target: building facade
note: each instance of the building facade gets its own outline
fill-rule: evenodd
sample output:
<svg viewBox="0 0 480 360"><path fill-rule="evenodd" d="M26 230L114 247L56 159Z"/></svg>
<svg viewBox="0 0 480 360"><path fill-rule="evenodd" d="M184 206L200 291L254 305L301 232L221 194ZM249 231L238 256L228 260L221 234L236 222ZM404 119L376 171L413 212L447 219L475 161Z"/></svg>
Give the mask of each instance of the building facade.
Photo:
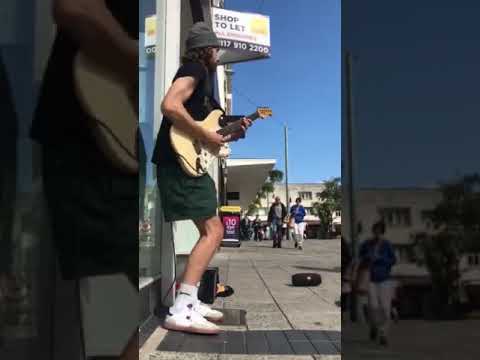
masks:
<svg viewBox="0 0 480 360"><path fill-rule="evenodd" d="M386 232L385 236L392 242L396 249L399 262L408 262L410 252L409 248L413 241L412 237L415 233L432 231L431 226L425 218L425 213L430 210L434 209L437 204L441 201L442 195L438 189L418 188L407 188L403 189L362 189L356 193L355 203L356 205L355 210L357 222L357 237L360 242L365 239L371 236L371 227L377 220L384 219L386 226Z"/></svg>
<svg viewBox="0 0 480 360"><path fill-rule="evenodd" d="M293 183L288 185L289 201L289 207L293 206L297 197L301 198L307 214L304 221L307 223L307 237L312 238L319 237L320 223L319 217L314 214L313 206L315 202L321 202L320 195L325 188L324 184L320 183ZM286 196L286 189L285 184L276 184L273 193L267 194L266 198L261 199L261 206L256 210L263 222L267 220L269 208L277 196L280 197L282 203L287 205ZM340 208L332 213L332 227L330 230L332 234L339 235L341 232L342 216ZM255 197L251 199L251 201L255 200Z"/></svg>
<svg viewBox="0 0 480 360"><path fill-rule="evenodd" d="M385 237L391 241L395 249L399 264L410 264L415 255L413 248L416 233L435 233L431 223L425 215L436 207L442 200L442 194L440 190L435 188L397 188L395 189L362 189L356 194L357 235L360 242L368 238L371 234L371 227L377 220L384 219L386 226L386 232ZM480 266L478 253L466 253L461 260L461 268Z"/></svg>

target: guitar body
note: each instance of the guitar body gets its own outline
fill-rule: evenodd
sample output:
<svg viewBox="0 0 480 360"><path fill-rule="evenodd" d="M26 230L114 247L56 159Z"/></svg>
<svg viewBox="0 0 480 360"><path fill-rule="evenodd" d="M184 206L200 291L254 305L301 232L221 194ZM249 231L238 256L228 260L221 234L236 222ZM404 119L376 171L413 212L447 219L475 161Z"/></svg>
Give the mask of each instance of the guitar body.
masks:
<svg viewBox="0 0 480 360"><path fill-rule="evenodd" d="M230 149L227 143L217 150L213 152L198 141L193 139L188 135L174 126L170 128L170 138L172 146L177 155L178 160L182 168L186 174L192 177L199 177L206 174L212 162L219 157L224 158L230 156ZM204 129L221 134L223 136L234 134L242 129L242 119L235 120L228 125L228 116L224 117L224 113L220 110L213 110L203 121L197 122ZM272 114L271 109L265 108L258 108L256 112L246 117L253 121L258 118L264 118Z"/></svg>
<svg viewBox="0 0 480 360"><path fill-rule="evenodd" d="M209 166L220 153L213 153L191 138L190 136L174 126L172 126L170 132L171 143L174 150L177 154L180 165L187 175L194 177L200 177L207 173ZM214 110L202 121L197 123L202 127L211 131L217 131L221 129L219 122L223 114L222 110Z"/></svg>
<svg viewBox="0 0 480 360"><path fill-rule="evenodd" d="M135 174L139 169L137 141L138 123L138 112L136 106L132 101L122 83L106 70L86 58L83 54L79 52L74 61L74 80L76 93L84 109L91 117L91 129L98 146L115 167L126 173Z"/></svg>

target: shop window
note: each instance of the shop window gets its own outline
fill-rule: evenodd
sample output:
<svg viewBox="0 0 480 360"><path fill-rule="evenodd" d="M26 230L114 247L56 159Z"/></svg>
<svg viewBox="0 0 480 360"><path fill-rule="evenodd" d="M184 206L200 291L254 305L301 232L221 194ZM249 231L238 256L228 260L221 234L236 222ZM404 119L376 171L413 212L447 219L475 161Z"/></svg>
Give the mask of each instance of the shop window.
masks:
<svg viewBox="0 0 480 360"><path fill-rule="evenodd" d="M380 216L385 222L387 226L392 227L411 227L411 208L395 207L391 208L379 208L378 212Z"/></svg>
<svg viewBox="0 0 480 360"><path fill-rule="evenodd" d="M312 200L312 192L299 192L298 195L302 200Z"/></svg>
<svg viewBox="0 0 480 360"><path fill-rule="evenodd" d="M240 200L240 193L238 192L228 192L227 195L227 200Z"/></svg>

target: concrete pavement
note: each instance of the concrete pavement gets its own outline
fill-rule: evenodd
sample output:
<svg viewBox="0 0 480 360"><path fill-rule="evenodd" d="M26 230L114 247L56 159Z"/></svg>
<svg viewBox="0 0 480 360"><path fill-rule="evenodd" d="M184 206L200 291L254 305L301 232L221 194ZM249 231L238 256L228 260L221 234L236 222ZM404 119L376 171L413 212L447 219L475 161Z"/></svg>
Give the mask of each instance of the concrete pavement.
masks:
<svg viewBox="0 0 480 360"><path fill-rule="evenodd" d="M221 336L209 337L168 332L159 327L144 345L141 352L141 359L183 359L187 357L201 359L339 359L341 319L338 304L340 293L340 240L306 240L303 251L293 248L293 242L285 241L282 249L272 249L272 241L254 242L244 242L240 248L223 248L216 254L212 265L220 267L220 281L234 288L235 294L227 299L218 298L212 307L223 309L227 315L226 323L221 327L225 330ZM291 286L291 275L300 272L314 272L322 275L322 284L317 287L305 288Z"/></svg>
<svg viewBox="0 0 480 360"><path fill-rule="evenodd" d="M365 326L360 324L344 323L342 327L342 355L349 360L373 360L378 359L387 360L471 360L479 358L480 330L480 320L476 319L469 320L451 321L400 320L399 324L392 324L389 336L389 347L383 347L368 340L368 331Z"/></svg>

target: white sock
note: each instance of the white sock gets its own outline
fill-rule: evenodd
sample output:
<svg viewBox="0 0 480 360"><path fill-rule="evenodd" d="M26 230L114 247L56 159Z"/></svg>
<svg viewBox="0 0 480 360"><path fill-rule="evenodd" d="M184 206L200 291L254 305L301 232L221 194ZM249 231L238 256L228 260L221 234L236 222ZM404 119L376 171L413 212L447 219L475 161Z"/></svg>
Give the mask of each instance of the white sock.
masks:
<svg viewBox="0 0 480 360"><path fill-rule="evenodd" d="M179 313L185 310L190 304L195 305L198 301L198 287L182 283L179 289L174 305L170 308L170 312L173 314Z"/></svg>
<svg viewBox="0 0 480 360"><path fill-rule="evenodd" d="M199 283L198 281L196 285L197 289L197 302L200 303L201 302L198 298L198 289L200 286L201 282L199 280Z"/></svg>

